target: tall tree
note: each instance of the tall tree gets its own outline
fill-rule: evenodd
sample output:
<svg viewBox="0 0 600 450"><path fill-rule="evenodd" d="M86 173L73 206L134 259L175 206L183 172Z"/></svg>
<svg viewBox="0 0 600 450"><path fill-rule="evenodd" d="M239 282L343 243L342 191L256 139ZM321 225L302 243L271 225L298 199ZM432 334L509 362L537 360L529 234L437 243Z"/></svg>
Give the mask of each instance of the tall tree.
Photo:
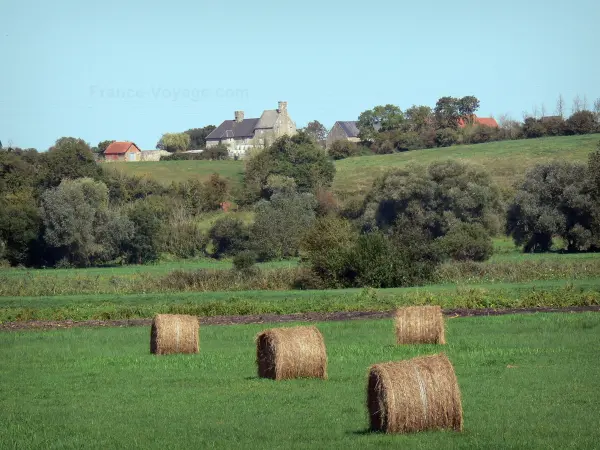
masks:
<svg viewBox="0 0 600 450"><path fill-rule="evenodd" d="M405 111L405 116L409 125L410 131L414 131L420 133L427 129L432 125L433 121L433 116L432 109L427 106L420 106L414 105Z"/></svg>
<svg viewBox="0 0 600 450"><path fill-rule="evenodd" d="M465 96L458 100L458 112L462 118L470 123L474 121L475 112L479 109L480 101L474 96Z"/></svg>
<svg viewBox="0 0 600 450"><path fill-rule="evenodd" d="M88 177L98 180L102 178L103 173L102 169L95 161L91 150L88 144L81 139L70 137L64 137L57 140L54 146L49 149L46 153L40 155L45 161L45 165L47 168L47 174L43 183L45 187L54 187L59 185L64 178L73 179Z"/></svg>
<svg viewBox="0 0 600 450"><path fill-rule="evenodd" d="M559 117L564 118L564 99L561 93L559 96L556 103L556 115L561 116Z"/></svg>
<svg viewBox="0 0 600 450"><path fill-rule="evenodd" d="M208 125L201 128L195 128L185 131L190 137L190 148L195 149L201 149L205 148L206 144L206 137L217 127L213 125Z"/></svg>
<svg viewBox="0 0 600 450"><path fill-rule="evenodd" d="M184 132L185 133L167 133L163 134L156 147L158 149L165 150L169 152L174 152L185 151L189 149L191 140L190 135Z"/></svg>
<svg viewBox="0 0 600 450"><path fill-rule="evenodd" d="M581 99L579 95L576 95L573 100L572 107L572 114L573 114L582 110L582 103Z"/></svg>
<svg viewBox="0 0 600 450"><path fill-rule="evenodd" d="M309 122L307 126L303 129L309 136L311 136L319 145L324 146L327 135L327 130L324 125L317 120Z"/></svg>
<svg viewBox="0 0 600 450"><path fill-rule="evenodd" d="M439 99L436 103L434 110L434 114L436 122L437 128L443 129L444 128L451 128L455 129L458 128L459 121L461 116L459 108L459 100L456 98L447 96Z"/></svg>
<svg viewBox="0 0 600 450"><path fill-rule="evenodd" d="M360 114L358 119L359 137L364 140L371 140L375 138L376 133L398 129L401 127L405 120L404 114L398 106L389 104L385 105L379 105L370 110L366 110Z"/></svg>

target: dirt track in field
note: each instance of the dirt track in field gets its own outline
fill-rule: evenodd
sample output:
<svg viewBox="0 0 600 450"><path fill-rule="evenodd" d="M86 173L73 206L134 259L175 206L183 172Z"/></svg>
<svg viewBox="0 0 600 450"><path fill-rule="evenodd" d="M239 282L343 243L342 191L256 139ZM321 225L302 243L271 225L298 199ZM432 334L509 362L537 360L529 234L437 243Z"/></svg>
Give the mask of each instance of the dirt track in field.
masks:
<svg viewBox="0 0 600 450"><path fill-rule="evenodd" d="M273 314L201 317L199 322L203 325L224 325L247 324L302 322L341 321L350 320L391 318L394 311L372 312L360 311L356 312L308 313L285 314L281 315ZM115 327L150 326L153 319L124 319L126 320L48 321L8 322L0 325L0 331L42 330L81 327ZM555 308L499 309L448 309L443 311L445 316L449 318L481 316L493 316L511 314L526 314L559 312L563 313L594 312L600 312L600 306L594 306Z"/></svg>

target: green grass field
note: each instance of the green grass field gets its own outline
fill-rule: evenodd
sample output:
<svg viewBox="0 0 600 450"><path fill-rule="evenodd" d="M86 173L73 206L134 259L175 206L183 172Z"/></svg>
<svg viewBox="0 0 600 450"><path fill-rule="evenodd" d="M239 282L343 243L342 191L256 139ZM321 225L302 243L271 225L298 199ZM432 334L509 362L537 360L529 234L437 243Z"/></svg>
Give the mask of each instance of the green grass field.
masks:
<svg viewBox="0 0 600 450"><path fill-rule="evenodd" d="M157 357L149 354L149 328L77 329L37 332L0 332L0 424L1 448L224 448L262 449L287 448L321 449L412 448L597 448L600 437L600 391L597 386L597 375L600 371L600 313L546 314L447 319L447 346L394 346L392 320L333 322L317 324L326 339L329 380L292 380L277 382L256 378L254 335L270 325L210 326L201 327L200 354ZM454 365L462 395L465 432L436 431L406 435L369 433L365 399L367 369L371 364L429 354L445 351Z"/></svg>
<svg viewBox="0 0 600 450"><path fill-rule="evenodd" d="M577 136L553 137L512 141L504 141L473 145L465 145L412 151L388 155L365 156L350 158L336 162L336 175L333 188L336 193L343 194L362 192L370 188L374 179L388 169L414 163L428 164L434 161L448 159L460 159L483 165L491 172L495 180L505 189L509 189L514 182L520 179L528 168L540 162L559 158L563 160L586 161L589 153L595 149L600 139L600 134ZM167 185L174 181L181 181L191 178L207 179L214 171L231 180L234 186L238 186L243 178L244 165L242 161L168 161L160 162L112 163L106 167L114 167L127 173L147 176Z"/></svg>

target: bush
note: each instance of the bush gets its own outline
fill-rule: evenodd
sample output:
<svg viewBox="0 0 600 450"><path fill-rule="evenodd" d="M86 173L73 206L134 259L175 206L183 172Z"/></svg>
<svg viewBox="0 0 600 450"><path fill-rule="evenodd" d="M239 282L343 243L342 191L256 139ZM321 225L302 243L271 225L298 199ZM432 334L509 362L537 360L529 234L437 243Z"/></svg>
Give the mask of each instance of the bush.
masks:
<svg viewBox="0 0 600 450"><path fill-rule="evenodd" d="M257 270L255 265L257 260L257 255L252 251L245 250L237 254L233 259L233 263L234 269L243 273L250 275Z"/></svg>
<svg viewBox="0 0 600 450"><path fill-rule="evenodd" d="M598 124L595 115L589 111L586 110L573 113L566 122L566 126L569 134L586 134L595 133L598 129Z"/></svg>
<svg viewBox="0 0 600 450"><path fill-rule="evenodd" d="M198 226L194 218L187 217L183 214L172 217L167 223L162 226L159 234L160 238L160 242L159 249L161 253L167 253L175 256L179 258L194 258L205 254L205 249L208 242L208 238L204 234Z"/></svg>
<svg viewBox="0 0 600 450"><path fill-rule="evenodd" d="M527 117L524 121L523 128L522 126L524 136L527 138L537 138L545 136L546 132L546 128L545 127L540 120L532 117Z"/></svg>
<svg viewBox="0 0 600 450"><path fill-rule="evenodd" d="M161 156L159 161L185 161L198 160L202 160L207 159L203 155L204 152L200 153L175 152L169 155Z"/></svg>
<svg viewBox="0 0 600 450"><path fill-rule="evenodd" d="M438 147L448 147L455 144L459 142L459 136L457 131L451 128L444 128L436 131L435 142Z"/></svg>
<svg viewBox="0 0 600 450"><path fill-rule="evenodd" d="M493 234L499 231L499 215L502 211L500 190L486 171L476 166L456 161L449 160L431 163L428 167L416 166L392 170L376 180L365 200L364 212L361 218L363 230L390 229L400 220L410 229L424 230L435 238L445 235L456 222L479 223Z"/></svg>
<svg viewBox="0 0 600 450"><path fill-rule="evenodd" d="M563 118L559 116L555 117L549 117L542 119L542 124L545 130L545 135L550 136L561 136L567 133L567 127L565 122Z"/></svg>
<svg viewBox="0 0 600 450"><path fill-rule="evenodd" d="M219 258L225 256L232 256L240 252L248 249L250 236L248 228L240 219L229 217L225 217L216 221L209 231L208 235L213 244L213 256Z"/></svg>
<svg viewBox="0 0 600 450"><path fill-rule="evenodd" d="M332 143L328 150L328 153L331 158L335 160L338 160L358 155L359 150L357 145L353 142L346 140L337 140Z"/></svg>
<svg viewBox="0 0 600 450"><path fill-rule="evenodd" d="M457 261L484 261L490 258L493 253L493 242L489 234L485 228L479 224L460 223L450 229L446 235L438 239L436 243L438 245L442 255Z"/></svg>
<svg viewBox="0 0 600 450"><path fill-rule="evenodd" d="M560 236L567 242L567 251L584 251L598 247L600 243L599 226L599 219L597 203L594 198L593 176L586 166L578 163L560 162L538 164L527 172L525 179L509 207L507 215L507 234L513 237L516 245L523 246L524 252L542 252L550 250L554 236Z"/></svg>
<svg viewBox="0 0 600 450"><path fill-rule="evenodd" d="M270 201L263 200L256 205L255 221L251 228L251 245L261 261L297 256L301 238L305 230L311 226L315 218L315 212L316 202L314 196L310 194L286 193L277 193L272 196Z"/></svg>

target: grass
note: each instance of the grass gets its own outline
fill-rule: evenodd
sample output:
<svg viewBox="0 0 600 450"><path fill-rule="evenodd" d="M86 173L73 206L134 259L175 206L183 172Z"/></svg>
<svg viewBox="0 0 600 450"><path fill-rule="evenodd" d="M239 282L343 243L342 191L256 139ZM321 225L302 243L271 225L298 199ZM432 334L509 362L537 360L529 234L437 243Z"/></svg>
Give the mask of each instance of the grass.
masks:
<svg viewBox="0 0 600 450"><path fill-rule="evenodd" d="M596 448L600 439L600 390L596 389L600 362L596 354L600 342L600 314L551 314L453 319L447 321L448 346L394 346L391 320L318 323L327 343L329 380L270 381L256 378L254 335L270 324L201 328L200 355L150 356L148 328L80 329L0 333L0 382L3 389L0 398L0 440L3 448L239 448L250 449L281 448L326 449L428 448ZM403 435L370 434L365 404L366 374L370 364L434 353L444 350L454 365L461 391L465 422L464 433L442 431Z"/></svg>
<svg viewBox="0 0 600 450"><path fill-rule="evenodd" d="M336 162L336 174L333 186L334 191L342 196L354 193L363 193L370 188L374 179L390 168L402 167L410 163L428 164L434 161L449 159L467 160L482 165L488 169L500 186L509 191L514 183L522 178L528 168L538 163L558 158L573 161L586 161L589 153L595 149L600 138L599 133L591 135L552 137L456 146L445 148L423 149L388 155L373 155L350 158ZM240 186L243 176L244 166L242 161L167 161L165 162L123 162L107 164L107 167L114 167L126 173L147 176L169 186L173 181L183 181L190 178L206 179L215 172L230 180L233 186Z"/></svg>
<svg viewBox="0 0 600 450"><path fill-rule="evenodd" d="M458 286L451 284L406 288L382 289L353 289L305 291L187 292L136 294L126 295L116 294L19 297L0 297L0 322L20 322L34 320L110 320L140 318L150 318L159 313L189 314L201 316L303 313L312 312L365 311L386 311L404 305L437 304L445 308L528 308L541 306L554 307L600 305L600 277L574 281L550 280L540 282L475 284Z"/></svg>

